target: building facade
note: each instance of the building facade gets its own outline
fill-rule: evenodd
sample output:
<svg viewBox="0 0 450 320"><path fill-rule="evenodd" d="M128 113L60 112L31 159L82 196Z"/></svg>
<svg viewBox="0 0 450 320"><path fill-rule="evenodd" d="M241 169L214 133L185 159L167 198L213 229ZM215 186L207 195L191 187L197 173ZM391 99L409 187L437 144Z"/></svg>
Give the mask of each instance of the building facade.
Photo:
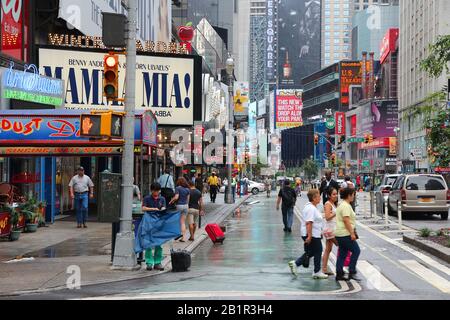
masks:
<svg viewBox="0 0 450 320"><path fill-rule="evenodd" d="M447 76L443 75L436 79L431 77L420 69L420 62L429 55L429 45L435 42L439 35L450 34L450 26L448 22L448 13L450 9L450 2L445 0L400 0L400 16L399 77L399 108L401 125L400 138L401 159L405 161L416 161L416 169L423 171L430 169L427 157L426 134L423 128L423 115L414 116L413 111L419 105L431 94L442 90L447 83Z"/></svg>
<svg viewBox="0 0 450 320"><path fill-rule="evenodd" d="M366 9L355 13L353 17L352 40L352 60L361 60L363 51L375 53L375 60L380 60L380 46L388 28L399 28L399 7L397 6L386 4L388 5L378 5L376 14L380 17L370 21L374 13L371 9Z"/></svg>
<svg viewBox="0 0 450 320"><path fill-rule="evenodd" d="M248 64L249 68L250 96L250 101L255 102L259 101L265 97L265 60L266 38L267 23L266 14L266 1L251 1L250 12L250 39Z"/></svg>

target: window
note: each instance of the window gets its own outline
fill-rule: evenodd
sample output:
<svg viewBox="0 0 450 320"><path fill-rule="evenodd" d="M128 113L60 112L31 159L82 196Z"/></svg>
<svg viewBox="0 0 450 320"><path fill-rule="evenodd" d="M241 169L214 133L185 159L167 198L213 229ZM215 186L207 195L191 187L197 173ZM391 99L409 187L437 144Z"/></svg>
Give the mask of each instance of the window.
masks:
<svg viewBox="0 0 450 320"><path fill-rule="evenodd" d="M444 190L446 189L444 180L442 178L431 176L413 176L408 178L406 186L406 190L411 190L415 191L424 190L429 191Z"/></svg>

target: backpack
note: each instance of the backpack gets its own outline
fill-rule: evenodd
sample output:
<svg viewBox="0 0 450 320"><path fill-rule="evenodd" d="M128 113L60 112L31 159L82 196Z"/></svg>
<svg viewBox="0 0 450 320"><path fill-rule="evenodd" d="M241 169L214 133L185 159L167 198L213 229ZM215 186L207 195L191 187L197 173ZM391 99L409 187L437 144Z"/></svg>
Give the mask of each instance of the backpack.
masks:
<svg viewBox="0 0 450 320"><path fill-rule="evenodd" d="M167 207L165 208L168 210L172 211L176 210L176 203L169 205L170 201L175 197L175 193L172 188L167 188L167 185L170 178L170 174L166 181L165 188L164 186L161 190L161 196L163 196L165 198Z"/></svg>
<svg viewBox="0 0 450 320"><path fill-rule="evenodd" d="M295 191L293 192L289 192L292 190L288 188L285 188L281 190L282 200L282 202L283 206L288 207L290 208L295 206L296 202Z"/></svg>

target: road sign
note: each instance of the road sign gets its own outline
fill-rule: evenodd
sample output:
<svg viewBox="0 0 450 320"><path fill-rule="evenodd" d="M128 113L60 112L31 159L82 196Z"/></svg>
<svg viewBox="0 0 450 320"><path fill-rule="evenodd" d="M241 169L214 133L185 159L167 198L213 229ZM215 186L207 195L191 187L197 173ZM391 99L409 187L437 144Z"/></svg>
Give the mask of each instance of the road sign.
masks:
<svg viewBox="0 0 450 320"><path fill-rule="evenodd" d="M334 129L335 127L335 119L333 118L328 118L326 121L326 128L330 130Z"/></svg>
<svg viewBox="0 0 450 320"><path fill-rule="evenodd" d="M351 137L353 138L349 138L348 141L350 143L364 143L365 141L365 139L363 138Z"/></svg>

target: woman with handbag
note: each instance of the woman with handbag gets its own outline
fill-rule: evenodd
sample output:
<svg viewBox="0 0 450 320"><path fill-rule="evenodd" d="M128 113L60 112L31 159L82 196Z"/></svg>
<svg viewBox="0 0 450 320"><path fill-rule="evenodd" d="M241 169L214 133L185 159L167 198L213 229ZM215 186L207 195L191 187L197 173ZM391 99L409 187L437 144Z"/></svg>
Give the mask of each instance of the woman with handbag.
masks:
<svg viewBox="0 0 450 320"><path fill-rule="evenodd" d="M175 194L174 198L170 201L169 205L173 205L176 204L177 211L181 212L180 223L182 235L179 240L181 242L185 242L186 226L186 219L188 214L189 208L190 194L190 190L187 182L185 178L182 177L177 180L177 186L175 190Z"/></svg>
<svg viewBox="0 0 450 320"><path fill-rule="evenodd" d="M326 246L323 254L323 258L322 265L323 273L331 276L335 276L333 272L328 271L328 265L329 257L334 245L338 245L337 241L335 237L336 223L336 214L338 199L338 191L334 188L329 188L328 193L328 200L325 204L324 209L324 218L325 224L323 232L324 237L326 240Z"/></svg>
<svg viewBox="0 0 450 320"><path fill-rule="evenodd" d="M348 188L341 190L340 194L343 201L336 210L336 229L335 234L340 250L337 258L336 273L337 271L336 281L348 280L352 280L361 281L357 276L357 272L356 268L359 256L360 256L360 249L357 241L359 238L356 232L356 215L351 205L355 198L356 192L354 188ZM343 269L346 257L348 256L350 251L352 254L349 267L349 275L348 279L345 278Z"/></svg>

